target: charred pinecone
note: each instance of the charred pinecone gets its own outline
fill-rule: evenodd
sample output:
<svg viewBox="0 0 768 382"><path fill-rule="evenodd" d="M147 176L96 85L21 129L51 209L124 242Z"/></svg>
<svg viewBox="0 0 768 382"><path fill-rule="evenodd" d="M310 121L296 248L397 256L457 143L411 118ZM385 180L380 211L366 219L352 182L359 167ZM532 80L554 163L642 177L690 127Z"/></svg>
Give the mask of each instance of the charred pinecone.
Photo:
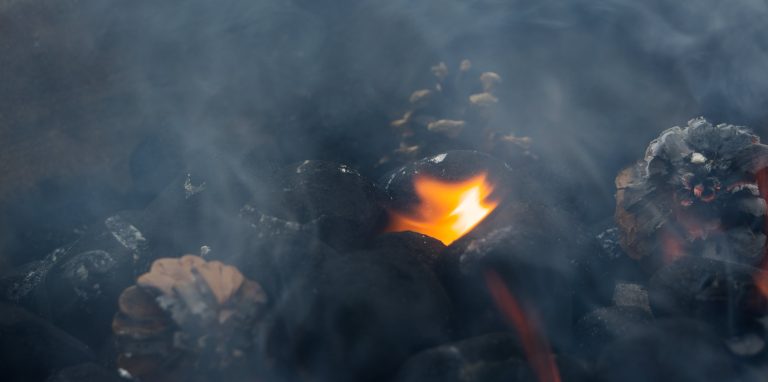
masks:
<svg viewBox="0 0 768 382"><path fill-rule="evenodd" d="M687 126L668 129L650 143L643 160L622 171L616 178L617 202L615 217L621 232L621 246L631 258L640 259L652 269L686 255L704 256L752 264L758 263L762 257L766 243L765 228L766 204L758 187L758 176L768 163L768 146L759 143L759 139L744 127L725 124L713 125L702 118L690 120Z"/></svg>
<svg viewBox="0 0 768 382"><path fill-rule="evenodd" d="M496 88L503 80L497 73L491 72L475 73L469 60L463 60L456 74L451 75L448 66L442 62L430 69L436 80L434 87L414 91L409 98L410 108L403 116L390 124L400 137L399 147L381 159L380 163L394 162L401 163L449 150L466 149L507 153L514 151L528 155L531 141L529 137L517 137L508 130L506 125L501 128L493 126L489 123L491 111L498 102Z"/></svg>
<svg viewBox="0 0 768 382"><path fill-rule="evenodd" d="M246 278L234 267L215 261L208 262L197 256L187 255L180 258L167 258L156 260L148 273L139 277L136 285L126 289L119 298L119 311L113 319L113 331L117 339L118 357L118 366L144 381L193 380L203 374L242 369L246 352L253 350L252 342L254 327L261 317L266 300L266 295L259 284Z"/></svg>

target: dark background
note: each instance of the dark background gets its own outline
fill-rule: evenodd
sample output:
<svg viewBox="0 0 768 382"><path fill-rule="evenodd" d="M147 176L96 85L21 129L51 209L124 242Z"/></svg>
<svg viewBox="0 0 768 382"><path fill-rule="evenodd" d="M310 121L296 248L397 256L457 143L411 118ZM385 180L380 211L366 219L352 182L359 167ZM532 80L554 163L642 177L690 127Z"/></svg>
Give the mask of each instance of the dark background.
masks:
<svg viewBox="0 0 768 382"><path fill-rule="evenodd" d="M663 130L698 116L721 122L747 125L764 138L768 128L768 2L761 0L716 1L544 0L391 0L387 1L145 0L0 0L0 257L6 265L40 257L79 227L118 209L140 208L191 160L201 156L217 158L217 164L259 183L254 166L240 168L243 157L257 158L255 168L309 159L327 159L348 163L375 180L382 170L371 165L397 143L387 124L405 110L409 93L432 83L429 67L443 60L453 69L466 57L479 69L498 72L505 79L498 91L500 103L495 121L534 139L534 152L575 191L553 196L585 205L584 221L589 224L610 218L613 209L614 175L623 167L640 158L649 141Z"/></svg>

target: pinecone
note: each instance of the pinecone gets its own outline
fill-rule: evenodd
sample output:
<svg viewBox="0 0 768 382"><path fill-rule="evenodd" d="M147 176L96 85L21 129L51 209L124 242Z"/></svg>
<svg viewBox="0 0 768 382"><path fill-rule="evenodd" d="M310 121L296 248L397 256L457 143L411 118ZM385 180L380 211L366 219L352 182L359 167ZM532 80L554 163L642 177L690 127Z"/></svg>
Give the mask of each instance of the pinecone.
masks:
<svg viewBox="0 0 768 382"><path fill-rule="evenodd" d="M113 319L113 331L117 339L118 366L144 381L190 381L205 375L221 373L236 374L246 368L245 355L254 349L253 340L255 328L262 315L266 301L266 295L259 284L246 278L234 267L215 261L208 262L197 256L187 255L180 258L167 258L156 260L148 273L139 277L136 285L125 289L119 299L119 311Z"/></svg>
<svg viewBox="0 0 768 382"><path fill-rule="evenodd" d="M758 187L757 174L768 165L768 146L759 143L759 139L744 127L724 124L714 126L703 118L690 120L687 126L668 129L650 143L643 160L622 171L616 178L617 202L615 217L622 234L620 244L630 257L641 260L653 270L680 257L691 255L723 259L755 265L761 260L766 244L765 226L766 204Z"/></svg>

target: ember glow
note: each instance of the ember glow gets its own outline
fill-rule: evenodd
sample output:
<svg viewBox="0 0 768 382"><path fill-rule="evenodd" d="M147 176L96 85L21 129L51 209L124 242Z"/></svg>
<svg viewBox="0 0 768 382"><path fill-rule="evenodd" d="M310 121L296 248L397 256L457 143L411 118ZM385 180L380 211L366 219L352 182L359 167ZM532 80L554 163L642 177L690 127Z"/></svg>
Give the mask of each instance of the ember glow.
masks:
<svg viewBox="0 0 768 382"><path fill-rule="evenodd" d="M508 324L514 327L520 337L526 357L539 382L561 382L561 377L548 341L542 335L535 324L523 310L515 297L507 287L499 274L493 270L488 270L485 275L486 284L494 302Z"/></svg>
<svg viewBox="0 0 768 382"><path fill-rule="evenodd" d="M427 176L416 176L414 183L415 191L420 201L411 214L392 212L388 232L413 231L433 237L448 245L470 231L497 207L498 202L487 199L493 191L493 186L487 182L487 173L482 173L467 180L458 182L447 182Z"/></svg>

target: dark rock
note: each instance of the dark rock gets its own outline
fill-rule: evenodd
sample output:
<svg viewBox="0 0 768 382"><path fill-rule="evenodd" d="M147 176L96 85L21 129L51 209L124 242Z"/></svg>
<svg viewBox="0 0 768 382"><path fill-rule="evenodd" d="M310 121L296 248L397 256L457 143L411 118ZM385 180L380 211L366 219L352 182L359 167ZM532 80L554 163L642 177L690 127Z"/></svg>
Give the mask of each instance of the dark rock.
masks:
<svg viewBox="0 0 768 382"><path fill-rule="evenodd" d="M116 370L110 370L104 367L94 363L85 363L68 367L61 370L46 380L49 382L125 382L125 380L121 378Z"/></svg>
<svg viewBox="0 0 768 382"><path fill-rule="evenodd" d="M766 314L768 307L768 302L755 285L754 277L762 271L745 265L691 256L679 260L660 270L652 277L649 287L650 302L654 313L659 316L681 316L699 319L711 324L725 334L732 335L741 334L753 326L755 320Z"/></svg>
<svg viewBox="0 0 768 382"><path fill-rule="evenodd" d="M55 370L72 365L92 361L95 357L88 347L64 332L21 308L0 302L0 361L0 373L5 381L14 382L43 381Z"/></svg>
<svg viewBox="0 0 768 382"><path fill-rule="evenodd" d="M407 252L372 250L341 255L335 254L326 257L319 267L283 292L266 322L263 349L276 366L277 373L295 374L299 369L315 380L342 381L382 381L390 379L398 366L411 354L445 340L451 313L450 303L436 277L417 257Z"/></svg>
<svg viewBox="0 0 768 382"><path fill-rule="evenodd" d="M735 360L724 344L710 327L697 321L683 319L679 320L663 320L654 325L615 342L605 348L597 363L597 379L603 382L668 381L685 382L747 381L743 367Z"/></svg>

